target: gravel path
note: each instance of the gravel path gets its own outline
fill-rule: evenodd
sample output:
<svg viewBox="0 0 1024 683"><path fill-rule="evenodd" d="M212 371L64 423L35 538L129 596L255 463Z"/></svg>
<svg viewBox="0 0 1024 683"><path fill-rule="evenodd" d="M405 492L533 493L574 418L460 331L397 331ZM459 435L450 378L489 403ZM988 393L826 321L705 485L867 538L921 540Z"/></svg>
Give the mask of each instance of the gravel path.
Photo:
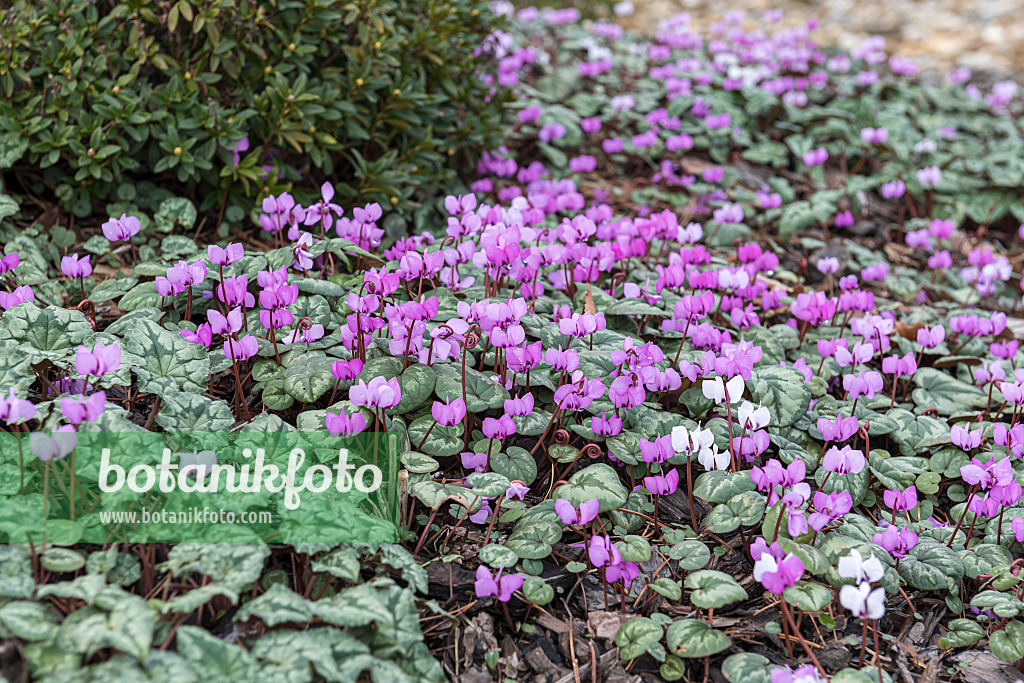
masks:
<svg viewBox="0 0 1024 683"><path fill-rule="evenodd" d="M888 50L917 61L923 71L947 72L961 65L995 77L1011 75L1024 76L1024 0L820 0L816 2L796 2L780 0L731 0L727 3L703 0L633 0L636 10L634 15L623 20L625 25L653 32L659 21L680 12L689 12L695 26L702 28L720 19L725 11L744 10L751 19L759 19L767 9L782 9L786 14L781 24L795 25L816 18L822 24L814 34L820 43L850 49L869 36L880 35L886 37Z"/></svg>

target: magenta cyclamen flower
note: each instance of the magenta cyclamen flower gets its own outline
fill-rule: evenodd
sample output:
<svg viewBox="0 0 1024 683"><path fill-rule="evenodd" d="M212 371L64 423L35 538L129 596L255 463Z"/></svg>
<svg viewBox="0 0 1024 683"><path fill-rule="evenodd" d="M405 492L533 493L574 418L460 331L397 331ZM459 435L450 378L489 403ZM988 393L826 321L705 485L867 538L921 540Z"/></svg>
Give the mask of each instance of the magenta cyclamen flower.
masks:
<svg viewBox="0 0 1024 683"><path fill-rule="evenodd" d="M6 275L14 270L20 263L19 253L13 252L3 256L0 260L0 276Z"/></svg>
<svg viewBox="0 0 1024 683"><path fill-rule="evenodd" d="M819 418L816 425L825 440L831 442L843 442L854 436L857 432L859 425L857 418L852 416L847 418L842 417L844 416L840 412L832 422L826 418Z"/></svg>
<svg viewBox="0 0 1024 683"><path fill-rule="evenodd" d="M435 421L443 426L451 427L461 423L465 417L466 413L466 405L463 398L459 397L449 403L445 403L441 401L434 401L432 406L431 413Z"/></svg>
<svg viewBox="0 0 1024 683"><path fill-rule="evenodd" d="M256 355L258 351L258 343L256 337L250 335L246 335L240 340L229 339L224 342L224 352L226 357L233 361L242 360L246 360Z"/></svg>
<svg viewBox="0 0 1024 683"><path fill-rule="evenodd" d="M602 536L594 536L591 540L588 546L588 556L592 564L596 567L602 567L608 565L617 565L621 563L621 553L607 535Z"/></svg>
<svg viewBox="0 0 1024 683"><path fill-rule="evenodd" d="M502 602L509 602L513 593L523 585L524 581L523 577L511 574L502 576L503 567L494 575L483 565L478 567L474 584L476 594L478 598L493 596Z"/></svg>
<svg viewBox="0 0 1024 683"><path fill-rule="evenodd" d="M208 349L211 345L213 332L209 323L203 323L194 331L184 328L180 329L180 333L187 342L194 344L198 344Z"/></svg>
<svg viewBox="0 0 1024 683"><path fill-rule="evenodd" d="M622 419L614 414L609 418L603 410L601 416L596 416L592 417L590 427L593 432L598 435L608 437L615 436L622 432Z"/></svg>
<svg viewBox="0 0 1024 683"><path fill-rule="evenodd" d="M111 218L102 225L102 232L107 239L112 242L130 240L131 237L139 233L141 229L141 221L136 217L124 214L119 218Z"/></svg>
<svg viewBox="0 0 1024 683"><path fill-rule="evenodd" d="M17 398L14 392L14 388L10 386L8 395L5 399L0 395L0 421L10 424L14 424L34 418L37 412L36 406L30 401Z"/></svg>
<svg viewBox="0 0 1024 683"><path fill-rule="evenodd" d="M823 164L828 158L828 151L824 148L816 148L806 153L801 157L805 165L811 167Z"/></svg>
<svg viewBox="0 0 1024 683"><path fill-rule="evenodd" d="M884 358L882 362L882 371L887 374L894 374L897 379L902 376L911 376L917 372L917 362L912 352L907 352L902 358L897 355L894 355Z"/></svg>
<svg viewBox="0 0 1024 683"><path fill-rule="evenodd" d="M896 525L890 524L883 532L874 534L871 540L890 553L896 558L902 558L917 545L918 539L917 534L908 528L902 530Z"/></svg>
<svg viewBox="0 0 1024 683"><path fill-rule="evenodd" d="M356 358L349 360L341 360L332 362L331 367L331 373L336 379L344 381L350 381L355 379L361 372L364 364L362 360Z"/></svg>
<svg viewBox="0 0 1024 683"><path fill-rule="evenodd" d="M75 363L76 373L81 376L98 378L110 372L116 371L121 366L121 348L116 342L106 346L100 340L91 352L86 346L78 346Z"/></svg>
<svg viewBox="0 0 1024 683"><path fill-rule="evenodd" d="M53 431L51 436L41 432L34 432L29 435L29 446L32 453L40 460L46 462L56 459L61 459L68 455L77 446L77 433L73 425L65 425Z"/></svg>
<svg viewBox="0 0 1024 683"><path fill-rule="evenodd" d="M35 296L30 286L23 285L16 288L13 292L9 293L0 291L0 309L9 310L26 302L35 300Z"/></svg>
<svg viewBox="0 0 1024 683"><path fill-rule="evenodd" d="M908 511L913 509L917 506L918 500L916 486L911 485L902 492L894 490L886 490L883 494L883 499L885 506L895 511Z"/></svg>
<svg viewBox="0 0 1024 683"><path fill-rule="evenodd" d="M958 446L967 451L980 447L983 431L981 428L973 430L969 430L959 425L953 425L951 428L951 440L953 444Z"/></svg>
<svg viewBox="0 0 1024 683"><path fill-rule="evenodd" d="M94 271L90 262L91 255L80 258L77 253L62 257L61 264L61 272L65 275L74 279L88 277Z"/></svg>
<svg viewBox="0 0 1024 683"><path fill-rule="evenodd" d="M207 251L208 257L212 264L220 266L230 265L240 260L244 257L244 246L240 243L229 243L226 247L222 248L216 245L209 245Z"/></svg>
<svg viewBox="0 0 1024 683"><path fill-rule="evenodd" d="M781 595L785 589L796 584L803 574L805 568L803 562L795 555L791 553L787 554L783 551L779 543L775 542L768 546L763 538L758 538L750 548L751 555L755 562L753 573L755 580L760 581L765 589L777 595Z"/></svg>
<svg viewBox="0 0 1024 683"><path fill-rule="evenodd" d="M349 398L356 406L387 410L395 407L401 402L401 388L397 378L386 379L382 376L373 378L368 385L360 379L357 385L350 387Z"/></svg>
<svg viewBox="0 0 1024 683"><path fill-rule="evenodd" d="M856 474L860 472L864 469L866 461L862 451L853 449L849 446L845 446L841 449L834 446L824 455L822 462L822 466L826 471L836 473L841 475L850 474Z"/></svg>
<svg viewBox="0 0 1024 683"><path fill-rule="evenodd" d="M918 170L916 174L918 180L922 185L929 186L935 186L941 179L942 172L940 168L936 166L930 166L925 168Z"/></svg>
<svg viewBox="0 0 1024 683"><path fill-rule="evenodd" d="M941 323L931 327L923 327L917 331L917 342L924 348L934 348L943 343L945 336L945 329Z"/></svg>
<svg viewBox="0 0 1024 683"><path fill-rule="evenodd" d="M351 416L341 410L338 414L328 411L325 418L325 425L332 437L344 436L349 437L360 433L365 429L366 423L366 418L362 413L357 411Z"/></svg>
<svg viewBox="0 0 1024 683"><path fill-rule="evenodd" d="M965 482L973 486L977 486L984 490L996 485L1006 485L1014 480L1011 460L1007 458L997 461L993 460L983 461L978 458L973 458L970 464L965 465L960 468L961 476Z"/></svg>
<svg viewBox="0 0 1024 683"><path fill-rule="evenodd" d="M651 494L658 495L669 495L675 492L678 486L679 480L679 474L677 469L673 469L666 473L644 477L644 486Z"/></svg>
<svg viewBox="0 0 1024 683"><path fill-rule="evenodd" d="M580 526L585 525L592 521L597 517L600 507L598 499L591 499L581 504L578 511L568 500L559 498L555 500L555 509L563 524L571 526Z"/></svg>
<svg viewBox="0 0 1024 683"><path fill-rule="evenodd" d="M502 439L516 433L516 425L510 416L506 414L498 418L484 418L481 429L485 437L495 439Z"/></svg>
<svg viewBox="0 0 1024 683"><path fill-rule="evenodd" d="M505 411L509 416L516 417L524 417L530 415L533 411L535 403L534 397L532 393L526 393L524 396L511 398L504 401L504 407Z"/></svg>
<svg viewBox="0 0 1024 683"><path fill-rule="evenodd" d="M849 393L849 398L854 399L863 396L869 399L873 398L875 394L883 389L883 383L881 375L876 371L869 371L861 370L858 375L845 375L843 379L843 386Z"/></svg>
<svg viewBox="0 0 1024 683"><path fill-rule="evenodd" d="M106 393L100 390L83 400L78 397L64 397L60 399L61 410L67 420L75 425L85 422L93 422L99 418L106 408Z"/></svg>

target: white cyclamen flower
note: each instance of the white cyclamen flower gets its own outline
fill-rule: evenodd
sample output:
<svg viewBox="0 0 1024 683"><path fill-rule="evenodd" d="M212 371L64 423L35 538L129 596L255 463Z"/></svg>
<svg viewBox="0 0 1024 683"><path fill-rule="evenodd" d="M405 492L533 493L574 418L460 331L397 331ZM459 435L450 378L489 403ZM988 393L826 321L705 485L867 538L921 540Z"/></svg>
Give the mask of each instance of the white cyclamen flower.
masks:
<svg viewBox="0 0 1024 683"><path fill-rule="evenodd" d="M848 556L841 557L838 562L838 572L841 577L853 579L858 582L878 582L884 574L884 568L880 560L872 554L869 559L864 560L858 550L853 549Z"/></svg>
<svg viewBox="0 0 1024 683"><path fill-rule="evenodd" d="M702 384L702 391L705 397L714 401L719 404L725 403L727 393L729 403L735 403L741 400L745 385L741 376L738 375L725 382L719 377L704 380Z"/></svg>
<svg viewBox="0 0 1024 683"><path fill-rule="evenodd" d="M880 587L873 589L869 583L865 582L855 586L849 585L843 586L840 590L840 603L856 617L868 619L879 619L885 614L885 589Z"/></svg>

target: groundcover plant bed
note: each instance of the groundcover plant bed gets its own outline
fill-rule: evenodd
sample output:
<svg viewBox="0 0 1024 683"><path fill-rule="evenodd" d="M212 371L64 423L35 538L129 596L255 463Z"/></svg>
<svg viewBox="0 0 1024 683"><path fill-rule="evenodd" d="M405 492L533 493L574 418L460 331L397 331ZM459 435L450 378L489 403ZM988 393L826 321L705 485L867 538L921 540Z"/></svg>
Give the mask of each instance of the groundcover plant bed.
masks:
<svg viewBox="0 0 1024 683"><path fill-rule="evenodd" d="M32 197L3 195L0 340L0 665L9 680L438 681L726 680L748 683L1015 680L1024 652L1023 505L1024 359L1018 345L1024 168L1015 84L976 87L966 71L927 85L875 38L847 54L816 46L808 29L772 29L776 17L729 17L702 36L677 16L652 36L628 35L612 23L581 23L576 10L520 10L498 3L509 24L479 47L497 68L474 77L517 94L502 147L483 155L465 192L441 198L448 220L397 241L384 236L391 202L343 207L332 183L315 181L264 197L251 225L216 242L187 199L148 193L151 214L108 204L110 217L71 228L35 220Z"/></svg>

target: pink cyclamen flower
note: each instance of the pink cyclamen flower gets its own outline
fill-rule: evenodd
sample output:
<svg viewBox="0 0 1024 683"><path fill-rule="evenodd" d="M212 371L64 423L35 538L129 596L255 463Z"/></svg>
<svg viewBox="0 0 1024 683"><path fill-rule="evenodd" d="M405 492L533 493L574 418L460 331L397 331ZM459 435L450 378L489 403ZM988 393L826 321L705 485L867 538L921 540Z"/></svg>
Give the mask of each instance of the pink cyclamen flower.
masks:
<svg viewBox="0 0 1024 683"><path fill-rule="evenodd" d="M9 293L0 291L0 307L6 311L30 301L35 301L35 296L30 286L23 285L16 288L13 292Z"/></svg>
<svg viewBox="0 0 1024 683"><path fill-rule="evenodd" d="M208 350L212 342L212 329L209 323L203 323L194 331L184 328L179 331L183 338L190 343L201 345Z"/></svg>
<svg viewBox="0 0 1024 683"><path fill-rule="evenodd" d="M362 412L356 411L351 417L343 410L336 414L332 412L328 411L325 417L325 425L332 437L344 436L349 437L360 433L365 429L366 423L366 419Z"/></svg>
<svg viewBox="0 0 1024 683"><path fill-rule="evenodd" d="M60 401L61 410L67 420L75 425L85 422L94 422L101 416L106 407L106 393L100 390L83 400L79 397L63 397Z"/></svg>
<svg viewBox="0 0 1024 683"><path fill-rule="evenodd" d="M945 327L941 324L930 327L923 327L918 330L916 338L919 345L925 348L934 348L943 343L945 336Z"/></svg>
<svg viewBox="0 0 1024 683"><path fill-rule="evenodd" d="M485 437L493 439L503 439L516 433L517 429L515 424L511 416L505 414L498 418L484 418L481 428Z"/></svg>
<svg viewBox="0 0 1024 683"><path fill-rule="evenodd" d="M902 558L917 545L918 539L918 535L908 528L900 530L897 525L891 524L882 532L873 534L872 541L890 553L896 558Z"/></svg>
<svg viewBox="0 0 1024 683"><path fill-rule="evenodd" d="M555 502L555 509L563 524L570 526L581 526L587 524L592 521L597 517L600 507L598 499L591 499L581 504L578 511L568 500L559 498Z"/></svg>
<svg viewBox="0 0 1024 683"><path fill-rule="evenodd" d="M77 253L62 257L61 264L61 270L64 275L75 279L88 277L94 271L90 262L91 255L80 258Z"/></svg>
<svg viewBox="0 0 1024 683"><path fill-rule="evenodd" d="M36 416L37 410L36 406L30 401L16 398L13 387L9 387L9 392L6 398L0 397L0 421L10 424L14 424L32 419Z"/></svg>
<svg viewBox="0 0 1024 683"><path fill-rule="evenodd" d="M1024 543L1024 518L1018 517L1014 517L1011 521L1011 527L1017 541Z"/></svg>
<svg viewBox="0 0 1024 683"><path fill-rule="evenodd" d="M602 536L594 536L588 545L588 556L592 564L596 567L602 567L608 565L614 566L621 563L621 553L607 535Z"/></svg>
<svg viewBox="0 0 1024 683"><path fill-rule="evenodd" d="M119 218L112 218L107 221L101 226L104 235L110 242L123 241L127 241L140 232L141 228L141 221L136 217L124 214Z"/></svg>
<svg viewBox="0 0 1024 683"><path fill-rule="evenodd" d="M840 412L834 420L829 420L826 418L819 418L816 425L818 430L822 433L824 440L832 442L843 442L854 436L857 432L859 425L857 418L853 416L846 418Z"/></svg>
<svg viewBox="0 0 1024 683"><path fill-rule="evenodd" d="M873 398L875 394L883 389L883 383L881 375L876 371L869 371L861 370L858 375L845 375L843 379L843 388L849 392L849 397L853 399L863 396L869 399Z"/></svg>
<svg viewBox="0 0 1024 683"><path fill-rule="evenodd" d="M212 264L220 266L229 265L241 260L244 256L244 246L240 243L230 243L223 248L216 245L209 245L207 251L208 257Z"/></svg>
<svg viewBox="0 0 1024 683"><path fill-rule="evenodd" d="M19 253L13 252L3 256L0 260L0 276L5 275L13 271L20 263Z"/></svg>
<svg viewBox="0 0 1024 683"><path fill-rule="evenodd" d="M754 579L761 582L765 589L777 595L781 595L785 589L796 584L803 574L805 569L803 562L793 553L786 554L777 541L768 546L764 540L759 538L750 548L751 555L755 560L753 571Z"/></svg>
<svg viewBox="0 0 1024 683"><path fill-rule="evenodd" d="M863 452L859 450L854 450L849 446L845 446L841 449L834 446L824 455L822 462L822 466L826 471L836 473L841 475L850 474L856 474L860 472L864 469L866 462Z"/></svg>
<svg viewBox="0 0 1024 683"><path fill-rule="evenodd" d="M107 346L101 341L96 344L93 351L84 346L78 346L75 363L76 373L81 376L98 378L108 373L116 371L121 366L121 348L116 342Z"/></svg>
<svg viewBox="0 0 1024 683"><path fill-rule="evenodd" d="M973 458L970 464L964 465L960 468L961 476L965 482L973 486L977 486L984 490L996 485L1007 485L1014 479L1012 465L1010 458L1004 458L998 461L991 459L984 461L978 458Z"/></svg>
<svg viewBox="0 0 1024 683"><path fill-rule="evenodd" d="M479 598L494 596L501 602L509 602L513 593L523 585L524 581L523 577L511 574L502 576L503 567L494 575L483 565L478 567L474 584L476 595Z"/></svg>
<svg viewBox="0 0 1024 683"><path fill-rule="evenodd" d="M922 185L929 186L935 186L941 179L942 172L940 168L936 166L930 166L925 168L918 170L916 174L918 180Z"/></svg>
<svg viewBox="0 0 1024 683"><path fill-rule="evenodd" d="M61 459L68 455L77 446L77 433L73 425L65 425L54 430L51 435L40 432L34 432L29 435L29 447L32 453L40 460L46 462L56 459Z"/></svg>
<svg viewBox="0 0 1024 683"><path fill-rule="evenodd" d="M465 417L466 413L466 405L463 398L459 397L449 403L445 403L441 401L434 401L432 406L431 413L435 421L443 426L451 427L461 423Z"/></svg>
<svg viewBox="0 0 1024 683"><path fill-rule="evenodd" d="M805 165L811 167L823 164L828 158L828 151L824 148L817 148L811 150L803 155L802 159Z"/></svg>
<svg viewBox="0 0 1024 683"><path fill-rule="evenodd" d="M916 486L912 485L907 488L902 492L895 490L886 490L883 494L883 500L886 507L898 511L908 511L913 509L917 506L918 500Z"/></svg>
<svg viewBox="0 0 1024 683"><path fill-rule="evenodd" d="M678 486L679 480L679 474L677 469L673 469L667 474L662 474L644 477L644 486L651 494L658 495L669 495L675 492Z"/></svg>
<svg viewBox="0 0 1024 683"><path fill-rule="evenodd" d="M240 340L229 339L224 342L224 352L226 357L233 361L246 360L256 355L259 347L256 337L252 335L246 335Z"/></svg>
<svg viewBox="0 0 1024 683"><path fill-rule="evenodd" d="M973 430L969 430L957 424L951 427L951 440L953 444L959 446L965 451L969 451L980 446L983 430L980 428Z"/></svg>
<svg viewBox="0 0 1024 683"><path fill-rule="evenodd" d="M349 399L357 406L384 410L388 410L397 406L401 400L401 387L397 378L387 379L381 375L372 379L368 385L361 378L356 385L352 386L349 391Z"/></svg>
<svg viewBox="0 0 1024 683"><path fill-rule="evenodd" d="M331 373L336 379L344 381L350 381L355 379L361 372L364 364L361 359L356 358L349 360L341 360L332 362L331 367Z"/></svg>
<svg viewBox="0 0 1024 683"><path fill-rule="evenodd" d="M902 358L897 355L894 355L884 358L882 362L882 369L884 373L895 375L897 379L902 376L911 376L917 372L917 364L913 352L907 352Z"/></svg>

